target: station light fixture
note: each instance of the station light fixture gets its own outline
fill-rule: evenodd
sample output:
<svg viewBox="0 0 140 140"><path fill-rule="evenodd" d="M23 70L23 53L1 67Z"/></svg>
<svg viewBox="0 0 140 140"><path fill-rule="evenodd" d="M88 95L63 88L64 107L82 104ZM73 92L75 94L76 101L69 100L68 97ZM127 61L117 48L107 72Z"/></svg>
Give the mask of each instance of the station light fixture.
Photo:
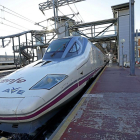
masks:
<svg viewBox="0 0 140 140"><path fill-rule="evenodd" d="M122 45L125 41L125 39L121 39L121 40Z"/></svg>

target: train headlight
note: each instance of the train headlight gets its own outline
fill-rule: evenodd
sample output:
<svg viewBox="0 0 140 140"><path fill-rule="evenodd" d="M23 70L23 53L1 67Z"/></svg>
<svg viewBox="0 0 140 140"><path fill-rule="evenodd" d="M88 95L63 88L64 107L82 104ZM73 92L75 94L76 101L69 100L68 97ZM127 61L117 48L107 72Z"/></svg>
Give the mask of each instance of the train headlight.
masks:
<svg viewBox="0 0 140 140"><path fill-rule="evenodd" d="M67 75L57 75L53 74L55 75L48 75L45 77L40 81L34 85L31 89L31 90L40 89L48 89L48 90L52 88L61 82L66 78L67 78Z"/></svg>

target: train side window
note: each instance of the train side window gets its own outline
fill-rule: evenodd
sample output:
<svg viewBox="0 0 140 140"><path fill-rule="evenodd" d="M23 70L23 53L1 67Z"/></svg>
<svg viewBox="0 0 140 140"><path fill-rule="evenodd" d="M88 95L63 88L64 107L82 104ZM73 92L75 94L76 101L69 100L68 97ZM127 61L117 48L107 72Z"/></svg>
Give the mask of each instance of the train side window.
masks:
<svg viewBox="0 0 140 140"><path fill-rule="evenodd" d="M75 56L79 54L80 46L78 43L74 43L74 44L71 48L66 57L68 57Z"/></svg>
<svg viewBox="0 0 140 140"><path fill-rule="evenodd" d="M77 53L78 53L80 49L80 45L77 43L76 42L77 49Z"/></svg>
<svg viewBox="0 0 140 140"><path fill-rule="evenodd" d="M70 50L70 51L68 52L73 53L77 51L77 47L75 43Z"/></svg>

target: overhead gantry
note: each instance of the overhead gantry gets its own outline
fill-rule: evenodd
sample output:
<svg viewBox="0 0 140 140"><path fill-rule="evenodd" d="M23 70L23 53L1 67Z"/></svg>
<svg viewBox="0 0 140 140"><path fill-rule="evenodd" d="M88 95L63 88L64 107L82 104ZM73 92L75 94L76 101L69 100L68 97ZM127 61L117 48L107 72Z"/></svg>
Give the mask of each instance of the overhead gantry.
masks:
<svg viewBox="0 0 140 140"><path fill-rule="evenodd" d="M78 35L87 37L93 43L104 52L109 53L109 52L116 55L117 59L118 62L121 67L122 63L122 45L120 42L121 39L125 39L126 41L124 44L124 53L123 55L127 56L127 60L124 59L124 61L129 61L129 26L130 28L129 19L129 3L126 3L110 7L112 8L114 18L97 21L90 22L86 23L78 24L71 18L66 16L55 16L46 20L50 20L56 23L56 28L51 30L47 30L47 28L44 28L44 30L38 31L32 30L16 34L10 36L0 37L0 41L3 47L7 46L6 45L5 41L8 37L12 40L11 44L13 48L14 54L14 59L16 54L19 56L19 63L22 64L22 61L23 57L30 62L40 59L41 59L45 51L45 49L49 44L51 41L57 38L61 38L67 36L76 36ZM49 0L45 3L40 4L40 10L44 12L46 10L51 9L53 8L52 1L50 6L49 8L49 4L50 0ZM58 4L54 3L55 8L54 9L58 7L66 4L64 1L59 2ZM105 50L102 46L105 42L107 46ZM79 2L84 0L76 0L72 2ZM41 26L41 22L37 23L37 24ZM72 13L70 16L73 17ZM67 4L71 4L72 3L67 3ZM36 50L36 52L33 51Z"/></svg>

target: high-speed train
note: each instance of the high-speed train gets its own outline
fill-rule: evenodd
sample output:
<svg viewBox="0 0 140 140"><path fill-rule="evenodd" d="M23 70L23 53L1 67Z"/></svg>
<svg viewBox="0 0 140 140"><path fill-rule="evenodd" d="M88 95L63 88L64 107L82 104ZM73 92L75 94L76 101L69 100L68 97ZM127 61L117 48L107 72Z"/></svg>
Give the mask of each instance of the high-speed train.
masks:
<svg viewBox="0 0 140 140"><path fill-rule="evenodd" d="M78 94L78 93L86 84L90 78L94 77L97 73L105 64L105 55L96 47L84 37L76 36L78 37L69 37L55 40L51 42L44 55L43 59L39 60L28 65L1 79L0 80L0 130L8 132L17 133L30 133L34 131L45 123L49 119L67 102Z"/></svg>

